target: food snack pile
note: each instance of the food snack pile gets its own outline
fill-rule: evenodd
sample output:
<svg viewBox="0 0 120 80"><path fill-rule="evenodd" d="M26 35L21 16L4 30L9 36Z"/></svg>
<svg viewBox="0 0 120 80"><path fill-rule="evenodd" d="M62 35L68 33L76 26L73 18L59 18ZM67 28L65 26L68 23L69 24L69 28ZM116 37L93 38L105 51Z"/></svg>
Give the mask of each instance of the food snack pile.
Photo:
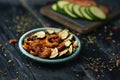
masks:
<svg viewBox="0 0 120 80"><path fill-rule="evenodd" d="M54 58L58 58L68 56L72 54L76 49L78 46L78 42L74 39L73 34L70 33L69 30L65 30L67 29L63 30L57 29L52 30L54 29L50 30L44 30L33 33L32 33L25 38L22 47L23 45L23 47L26 51L32 55L37 56L41 58L49 58L47 59Z"/></svg>

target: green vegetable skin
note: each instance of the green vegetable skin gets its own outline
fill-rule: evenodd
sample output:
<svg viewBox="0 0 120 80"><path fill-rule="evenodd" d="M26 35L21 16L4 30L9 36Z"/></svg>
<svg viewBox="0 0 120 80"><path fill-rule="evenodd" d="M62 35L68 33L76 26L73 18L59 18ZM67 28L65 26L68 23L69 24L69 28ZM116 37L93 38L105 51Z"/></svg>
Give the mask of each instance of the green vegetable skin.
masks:
<svg viewBox="0 0 120 80"><path fill-rule="evenodd" d="M57 1L56 5L57 3L57 11L63 14L65 14L64 10L64 6L67 4L69 4L69 2L67 1L59 0L61 1Z"/></svg>
<svg viewBox="0 0 120 80"><path fill-rule="evenodd" d="M89 9L90 13L94 16L99 19L104 20L106 19L106 14L99 8L95 6L91 6Z"/></svg>
<svg viewBox="0 0 120 80"><path fill-rule="evenodd" d="M55 11L57 11L57 4L56 3L52 5L51 8Z"/></svg>
<svg viewBox="0 0 120 80"><path fill-rule="evenodd" d="M81 13L84 17L85 18L89 20L93 20L93 17L89 16L88 12L87 14L85 10L87 8L84 6L80 8Z"/></svg>
<svg viewBox="0 0 120 80"><path fill-rule="evenodd" d="M64 6L64 10L66 14L73 18L78 18L78 16L73 13L72 8L73 8L73 4L67 4Z"/></svg>
<svg viewBox="0 0 120 80"><path fill-rule="evenodd" d="M81 6L76 4L74 4L73 8L72 8L75 15L76 15L81 18L83 18L84 17L81 12L80 10Z"/></svg>
<svg viewBox="0 0 120 80"><path fill-rule="evenodd" d="M60 13L68 15L69 17L76 18L81 18L94 21L103 20L105 20L107 18L105 13L99 8L96 6L79 6L81 5L71 3L66 1L61 0L57 1L54 5L53 3L52 8L54 11L60 12Z"/></svg>

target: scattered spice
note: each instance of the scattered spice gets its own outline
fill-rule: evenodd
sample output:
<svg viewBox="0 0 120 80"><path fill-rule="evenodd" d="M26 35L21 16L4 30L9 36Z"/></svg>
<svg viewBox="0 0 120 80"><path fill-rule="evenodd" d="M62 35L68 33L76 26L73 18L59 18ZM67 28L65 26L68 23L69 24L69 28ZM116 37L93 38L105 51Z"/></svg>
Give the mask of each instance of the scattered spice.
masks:
<svg viewBox="0 0 120 80"><path fill-rule="evenodd" d="M13 44L19 41L15 39L10 39L8 42L11 44Z"/></svg>
<svg viewBox="0 0 120 80"><path fill-rule="evenodd" d="M113 32L110 31L109 36L113 36Z"/></svg>
<svg viewBox="0 0 120 80"><path fill-rule="evenodd" d="M8 63L12 63L13 60L8 60Z"/></svg>
<svg viewBox="0 0 120 80"><path fill-rule="evenodd" d="M117 59L116 62L116 66L119 67L120 65L120 59Z"/></svg>
<svg viewBox="0 0 120 80"><path fill-rule="evenodd" d="M112 30L117 30L119 28L115 26L114 27L113 25Z"/></svg>
<svg viewBox="0 0 120 80"><path fill-rule="evenodd" d="M27 66L31 66L29 64L25 64Z"/></svg>
<svg viewBox="0 0 120 80"><path fill-rule="evenodd" d="M88 36L88 43L94 44L96 40L95 41L96 37L94 36Z"/></svg>
<svg viewBox="0 0 120 80"><path fill-rule="evenodd" d="M2 44L0 42L0 47L2 47Z"/></svg>
<svg viewBox="0 0 120 80"><path fill-rule="evenodd" d="M110 71L112 71L111 67L109 70Z"/></svg>
<svg viewBox="0 0 120 80"><path fill-rule="evenodd" d="M114 43L116 43L116 41L114 40L111 41Z"/></svg>
<svg viewBox="0 0 120 80"><path fill-rule="evenodd" d="M112 55L115 56L115 53L113 51Z"/></svg>
<svg viewBox="0 0 120 80"><path fill-rule="evenodd" d="M18 76L17 78L11 80L19 80Z"/></svg>
<svg viewBox="0 0 120 80"><path fill-rule="evenodd" d="M18 74L20 72L15 72Z"/></svg>
<svg viewBox="0 0 120 80"><path fill-rule="evenodd" d="M102 36L102 33L98 33L98 36Z"/></svg>
<svg viewBox="0 0 120 80"><path fill-rule="evenodd" d="M108 40L112 40L112 37L110 36L108 36L104 39Z"/></svg>
<svg viewBox="0 0 120 80"><path fill-rule="evenodd" d="M84 66L85 70L87 70L91 68L89 64L88 64Z"/></svg>
<svg viewBox="0 0 120 80"><path fill-rule="evenodd" d="M97 74L98 72L98 75L102 77L102 74L104 78L104 71L106 70L110 71L110 72L114 70L114 68L119 67L120 66L120 62L119 55L114 53L113 51L112 55L113 57L105 61L103 61L103 60L100 56L99 58L87 57L83 57L84 59L88 61L88 63L84 66L85 70L89 70L87 69L95 71ZM118 59L115 61L115 60L117 57ZM116 66L115 64L116 62Z"/></svg>
<svg viewBox="0 0 120 80"><path fill-rule="evenodd" d="M76 77L79 77L81 75L77 74L76 73Z"/></svg>
<svg viewBox="0 0 120 80"><path fill-rule="evenodd" d="M98 72L98 68L95 68L95 72Z"/></svg>
<svg viewBox="0 0 120 80"><path fill-rule="evenodd" d="M3 55L6 56L8 55L4 53Z"/></svg>
<svg viewBox="0 0 120 80"><path fill-rule="evenodd" d="M0 71L0 77L3 77L5 74L4 73Z"/></svg>

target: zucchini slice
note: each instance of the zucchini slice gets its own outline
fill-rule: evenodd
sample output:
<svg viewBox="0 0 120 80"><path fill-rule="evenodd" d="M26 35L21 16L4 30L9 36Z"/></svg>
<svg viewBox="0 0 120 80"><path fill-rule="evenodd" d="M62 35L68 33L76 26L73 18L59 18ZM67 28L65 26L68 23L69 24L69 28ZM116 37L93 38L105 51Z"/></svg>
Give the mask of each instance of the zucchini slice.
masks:
<svg viewBox="0 0 120 80"><path fill-rule="evenodd" d="M56 3L58 8L58 12L65 14L64 13L64 9L63 11L64 5L65 5L69 3L68 1L61 0Z"/></svg>
<svg viewBox="0 0 120 80"><path fill-rule="evenodd" d="M84 6L83 5L80 9L81 12L84 17L85 18L89 20L93 20L93 17L89 16L86 11L85 9L87 8Z"/></svg>
<svg viewBox="0 0 120 80"><path fill-rule="evenodd" d="M83 16L80 10L80 7L82 6L75 4L74 4L73 8L73 12L78 16L82 18L83 18Z"/></svg>
<svg viewBox="0 0 120 80"><path fill-rule="evenodd" d="M55 11L57 11L57 4L55 3L56 4L52 4L51 8Z"/></svg>
<svg viewBox="0 0 120 80"><path fill-rule="evenodd" d="M85 10L87 14L93 18L93 20L99 20L99 18L98 18L91 13L89 9L91 6L88 6L88 8L87 6Z"/></svg>
<svg viewBox="0 0 120 80"><path fill-rule="evenodd" d="M72 12L74 11L72 9L74 4L70 3L69 5L68 3L68 9Z"/></svg>
<svg viewBox="0 0 120 80"><path fill-rule="evenodd" d="M105 20L106 18L106 14L99 8L95 6L91 6L89 9L90 13L94 16L102 20Z"/></svg>
<svg viewBox="0 0 120 80"><path fill-rule="evenodd" d="M76 16L73 12L69 10L68 5L70 8L71 5L70 4L66 4L64 7L64 12L69 16L73 18L78 18L78 16Z"/></svg>

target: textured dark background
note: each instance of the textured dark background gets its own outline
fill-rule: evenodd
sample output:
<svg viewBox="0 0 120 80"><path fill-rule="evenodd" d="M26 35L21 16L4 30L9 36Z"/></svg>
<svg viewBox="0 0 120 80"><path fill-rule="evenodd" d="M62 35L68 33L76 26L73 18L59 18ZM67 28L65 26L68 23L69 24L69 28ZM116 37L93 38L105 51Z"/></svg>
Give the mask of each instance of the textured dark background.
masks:
<svg viewBox="0 0 120 80"><path fill-rule="evenodd" d="M99 28L92 32L85 35L80 35L74 31L70 30L77 35L81 41L82 47L80 54L80 55L70 62L59 64L50 65L46 64L43 64L39 62L34 61L24 56L20 51L18 47L18 43L12 44L11 45L8 41L11 39L15 39L19 40L22 34L29 30L40 27L42 27L40 23L25 9L21 6L17 0L0 0L0 80L120 80L120 67L116 67L116 60L120 58L120 18L117 19L108 23L108 24L99 27ZM64 28L66 27L45 17L43 16L39 13L39 10L42 6L53 2L53 0L47 0L41 1L43 0L38 0L34 2L35 10L41 16L40 18L44 20L46 22L50 24L54 27ZM112 2L107 3L112 5ZM32 0L29 1L30 5ZM113 3L117 4L117 1ZM37 1L38 1L39 1L39 5ZM115 6L114 9L116 9ZM107 0L110 1L112 0Z"/></svg>

